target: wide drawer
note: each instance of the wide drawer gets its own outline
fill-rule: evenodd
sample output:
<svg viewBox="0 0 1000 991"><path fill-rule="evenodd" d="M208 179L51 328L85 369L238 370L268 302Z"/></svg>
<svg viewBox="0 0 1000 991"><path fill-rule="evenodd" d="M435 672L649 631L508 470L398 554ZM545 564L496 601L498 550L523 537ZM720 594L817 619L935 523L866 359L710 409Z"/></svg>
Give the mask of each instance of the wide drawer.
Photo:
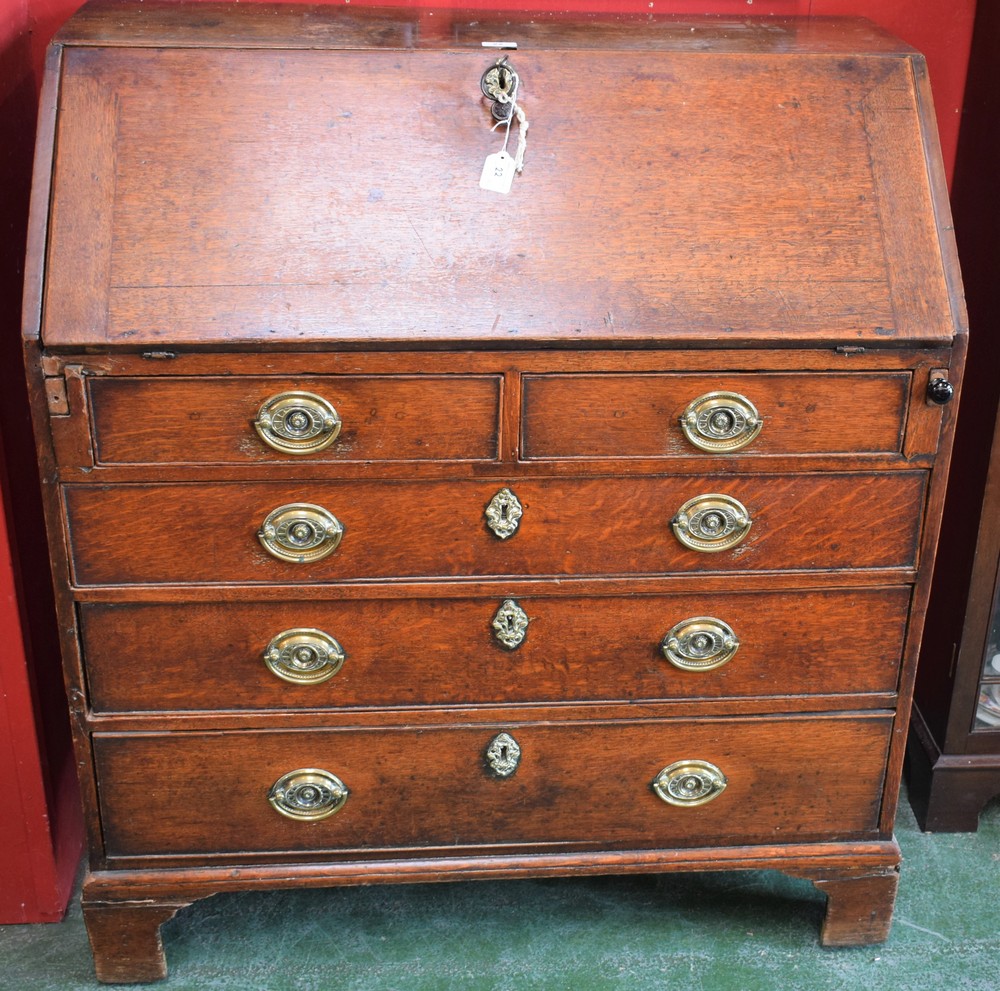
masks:
<svg viewBox="0 0 1000 991"><path fill-rule="evenodd" d="M145 378L96 377L89 380L96 459L99 464L263 463L278 461L392 461L496 458L501 378L494 376L381 376ZM261 410L284 418L275 440L292 450L276 449L263 440L254 424ZM337 437L319 450L310 449L333 434L316 425L318 442L309 439L311 421L329 412L318 400L325 401L334 411L331 421L339 420ZM267 406L269 400L292 394L283 404ZM297 414L302 426L289 420Z"/></svg>
<svg viewBox="0 0 1000 991"><path fill-rule="evenodd" d="M647 574L706 571L913 567L916 559L926 479L924 472L868 473L811 474L519 479L509 484L522 509L516 532L502 540L487 527L486 508L506 486L499 481L236 483L149 485L68 485L63 488L73 559L73 577L78 584L221 582L256 583L321 582L392 577ZM322 507L337 519L344 533L335 550L323 559L302 563L277 559L263 549L258 535L275 510L298 504ZM747 537L727 551L708 553L681 545L670 522L690 500L716 492L740 502L752 520Z"/></svg>
<svg viewBox="0 0 1000 991"><path fill-rule="evenodd" d="M908 587L689 595L414 599L163 604L93 603L80 605L91 704L98 712L252 709L741 697L894 692L909 601ZM724 640L726 626L736 641L735 651Z"/></svg>
<svg viewBox="0 0 1000 991"><path fill-rule="evenodd" d="M891 719L890 715L562 723L259 732L96 735L94 744L105 844L109 856L259 853L322 851L331 856L389 848L418 855L470 846L508 847L538 844L630 848L805 841L835 834L838 839L870 836L876 828ZM268 793L280 778L299 769L318 769L335 775L350 794L340 810L318 821L296 821L272 809ZM713 764L729 782L713 800L689 808L665 803L651 787L660 772L682 760ZM521 752L518 766L509 777L500 777L491 769L488 750L503 731Z"/></svg>
<svg viewBox="0 0 1000 991"><path fill-rule="evenodd" d="M902 440L910 378L909 372L882 373L829 373L526 375L523 382L522 455L527 458L649 458L726 452L731 448L743 454L843 454L899 452ZM690 416L689 438L680 424L686 413Z"/></svg>

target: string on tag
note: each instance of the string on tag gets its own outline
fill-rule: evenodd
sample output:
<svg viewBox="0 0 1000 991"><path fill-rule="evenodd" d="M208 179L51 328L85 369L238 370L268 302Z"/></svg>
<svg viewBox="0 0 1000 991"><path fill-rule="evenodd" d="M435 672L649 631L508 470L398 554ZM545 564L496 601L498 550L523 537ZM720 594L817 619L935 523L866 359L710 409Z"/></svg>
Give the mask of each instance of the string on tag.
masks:
<svg viewBox="0 0 1000 991"><path fill-rule="evenodd" d="M504 128L503 146L499 151L486 156L480 179L480 188L507 195L511 190L514 176L523 171L528 123L525 113L517 101L520 78L504 57L485 70L480 80L480 88L484 97L491 102L491 113L496 122L490 131L495 132L500 126ZM518 123L518 135L517 150L513 158L508 152L512 122L516 119Z"/></svg>
<svg viewBox="0 0 1000 991"><path fill-rule="evenodd" d="M522 108L517 102L517 94L519 86L519 76L510 69L513 79L513 84L510 95L498 91L496 101L504 105L510 105L510 112L504 121L498 121L491 130L495 131L502 124L505 128L504 141L500 154L506 154L509 141L512 120L516 119L518 123L518 139L517 150L514 156L515 170L518 174L523 171L527 132L530 125Z"/></svg>

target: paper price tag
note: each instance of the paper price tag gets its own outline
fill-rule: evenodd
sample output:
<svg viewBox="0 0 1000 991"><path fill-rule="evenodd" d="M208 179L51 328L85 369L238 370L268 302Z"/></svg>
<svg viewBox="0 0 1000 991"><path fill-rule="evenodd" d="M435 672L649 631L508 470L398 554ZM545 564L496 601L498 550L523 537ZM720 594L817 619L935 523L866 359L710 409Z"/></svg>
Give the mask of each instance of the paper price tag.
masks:
<svg viewBox="0 0 1000 991"><path fill-rule="evenodd" d="M483 168L480 180L480 187L486 190L507 194L511 189L516 167L515 159L505 151L487 155Z"/></svg>

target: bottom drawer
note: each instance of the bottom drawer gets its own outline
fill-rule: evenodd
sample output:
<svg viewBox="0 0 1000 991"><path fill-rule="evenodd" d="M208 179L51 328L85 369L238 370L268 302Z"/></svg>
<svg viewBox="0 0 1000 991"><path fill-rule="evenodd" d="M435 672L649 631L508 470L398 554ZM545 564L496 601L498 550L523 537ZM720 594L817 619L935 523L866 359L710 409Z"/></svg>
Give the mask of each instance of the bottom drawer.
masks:
<svg viewBox="0 0 1000 991"><path fill-rule="evenodd" d="M876 829L892 716L886 713L718 719L579 721L331 730L150 734L97 734L94 743L107 856L247 854L322 851L325 857L369 855L378 850L413 856L471 847L555 846L632 849L868 837ZM334 774L349 792L341 808L324 818L297 820L275 810L269 799L274 783L299 769L318 769ZM706 761L725 775L725 788L703 804L669 804L658 796L652 783L665 768L683 761ZM685 800L709 786L710 771L696 768L681 772L670 786ZM297 781L285 798L307 808L320 798L316 775ZM492 762L520 751L517 767L505 777L491 766L490 745L504 731L513 740L498 740Z"/></svg>

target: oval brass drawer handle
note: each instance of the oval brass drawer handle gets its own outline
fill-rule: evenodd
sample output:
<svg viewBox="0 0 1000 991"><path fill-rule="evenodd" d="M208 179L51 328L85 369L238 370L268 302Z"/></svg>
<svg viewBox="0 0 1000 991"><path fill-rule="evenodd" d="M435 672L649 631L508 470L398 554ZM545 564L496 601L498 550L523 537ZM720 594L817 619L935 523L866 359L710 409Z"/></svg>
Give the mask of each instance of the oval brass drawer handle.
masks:
<svg viewBox="0 0 1000 991"><path fill-rule="evenodd" d="M326 557L336 549L343 535L343 527L333 514L322 507L302 502L278 507L267 516L258 533L258 537L265 550L278 559L295 563L312 563Z"/></svg>
<svg viewBox="0 0 1000 991"><path fill-rule="evenodd" d="M759 434L763 425L763 421L753 403L741 394L723 391L717 391L702 395L688 404L680 419L680 425L688 441L701 450L712 453L725 453L738 450L750 444Z"/></svg>
<svg viewBox="0 0 1000 991"><path fill-rule="evenodd" d="M688 759L675 762L661 770L652 783L653 790L660 799L671 805L682 807L691 807L704 804L718 797L727 786L728 780L718 767L707 761L695 759Z"/></svg>
<svg viewBox="0 0 1000 991"><path fill-rule="evenodd" d="M719 552L735 547L749 534L752 524L749 513L739 501L727 495L714 493L696 496L682 505L671 523L675 536L685 547L702 552Z"/></svg>
<svg viewBox="0 0 1000 991"><path fill-rule="evenodd" d="M713 617L693 617L676 624L664 637L661 647L664 657L677 668L689 671L708 671L722 666L734 657L740 646L740 641L728 624Z"/></svg>
<svg viewBox="0 0 1000 991"><path fill-rule="evenodd" d="M342 666L346 655L338 642L328 634L318 629L304 628L294 628L278 634L270 642L264 652L264 661L269 670L279 678L292 684L319 684L334 676Z"/></svg>
<svg viewBox="0 0 1000 991"><path fill-rule="evenodd" d="M340 778L326 770L313 768L301 768L286 773L273 783L268 795L268 799L273 808L286 817L303 821L315 821L323 819L339 811L349 798L349 790Z"/></svg>
<svg viewBox="0 0 1000 991"><path fill-rule="evenodd" d="M308 392L293 391L273 395L262 404L253 423L255 430L263 441L272 448L281 452L296 455L307 455L320 451L332 444L341 431L342 422L335 408L324 398Z"/></svg>

